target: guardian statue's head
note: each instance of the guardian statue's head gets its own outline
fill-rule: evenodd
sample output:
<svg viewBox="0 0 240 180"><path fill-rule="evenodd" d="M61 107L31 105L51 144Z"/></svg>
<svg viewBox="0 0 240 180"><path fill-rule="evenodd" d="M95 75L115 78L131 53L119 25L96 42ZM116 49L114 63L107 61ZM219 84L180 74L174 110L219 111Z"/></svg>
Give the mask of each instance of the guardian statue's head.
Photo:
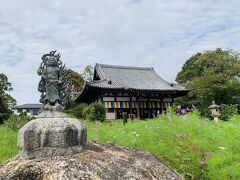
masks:
<svg viewBox="0 0 240 180"><path fill-rule="evenodd" d="M56 51L52 51L48 54L46 54L42 56L42 59L45 65L54 66L62 65L61 64L60 58L61 56L60 54L56 54L55 56Z"/></svg>
<svg viewBox="0 0 240 180"><path fill-rule="evenodd" d="M58 65L58 61L56 57L52 56L50 56L47 61L49 62L47 64L51 66L57 66Z"/></svg>

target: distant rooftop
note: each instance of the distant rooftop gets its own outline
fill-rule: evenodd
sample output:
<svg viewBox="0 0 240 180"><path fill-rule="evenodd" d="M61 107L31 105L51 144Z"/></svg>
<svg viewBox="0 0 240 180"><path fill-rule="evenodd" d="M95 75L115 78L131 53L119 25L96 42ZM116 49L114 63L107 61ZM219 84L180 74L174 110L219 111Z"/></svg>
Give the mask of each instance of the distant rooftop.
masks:
<svg viewBox="0 0 240 180"><path fill-rule="evenodd" d="M43 105L41 104L22 104L24 105L19 105L14 107L14 109L41 109Z"/></svg>

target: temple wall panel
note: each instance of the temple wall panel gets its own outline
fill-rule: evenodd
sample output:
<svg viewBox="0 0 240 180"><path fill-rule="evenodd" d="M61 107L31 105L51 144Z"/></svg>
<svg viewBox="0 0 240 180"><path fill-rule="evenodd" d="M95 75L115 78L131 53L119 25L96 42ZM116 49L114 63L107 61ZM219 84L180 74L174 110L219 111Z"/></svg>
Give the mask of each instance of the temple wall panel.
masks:
<svg viewBox="0 0 240 180"><path fill-rule="evenodd" d="M163 98L163 101L166 102L172 102L172 98Z"/></svg>
<svg viewBox="0 0 240 180"><path fill-rule="evenodd" d="M114 97L103 97L103 101L114 101Z"/></svg>
<svg viewBox="0 0 240 180"><path fill-rule="evenodd" d="M139 101L148 101L148 99L144 98L139 98Z"/></svg>
<svg viewBox="0 0 240 180"><path fill-rule="evenodd" d="M132 97L132 101L136 101L136 97Z"/></svg>
<svg viewBox="0 0 240 180"><path fill-rule="evenodd" d="M117 101L130 101L130 97L117 97Z"/></svg>
<svg viewBox="0 0 240 180"><path fill-rule="evenodd" d="M161 101L161 99L149 99L149 101Z"/></svg>
<svg viewBox="0 0 240 180"><path fill-rule="evenodd" d="M114 112L112 113L106 113L106 119L110 120L113 119L111 120L116 119L116 113Z"/></svg>

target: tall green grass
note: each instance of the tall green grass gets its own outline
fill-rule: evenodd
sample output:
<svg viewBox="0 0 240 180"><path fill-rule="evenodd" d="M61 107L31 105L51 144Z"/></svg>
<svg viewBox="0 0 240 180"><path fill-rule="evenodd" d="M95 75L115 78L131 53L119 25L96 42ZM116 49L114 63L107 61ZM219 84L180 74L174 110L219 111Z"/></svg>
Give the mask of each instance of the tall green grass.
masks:
<svg viewBox="0 0 240 180"><path fill-rule="evenodd" d="M121 120L103 123L97 122L87 122L86 124L88 132L88 140L94 140L100 143L113 143L119 146L126 146L147 151L158 157L181 174L187 179L221 179L225 180L230 179L240 179L240 116L235 116L229 120L231 121L217 123L206 121L200 118L197 112L196 112L180 117L172 115L170 119L165 116L161 116L157 119L145 121L133 120L135 121L129 121L124 127ZM17 132L2 126L0 126L0 163L15 155L18 151L16 147Z"/></svg>
<svg viewBox="0 0 240 180"><path fill-rule="evenodd" d="M88 138L101 143L111 142L119 146L125 146L132 147L150 152L162 160L183 175L187 179L240 179L240 116L233 117L230 121L215 123L202 120L196 112L181 117L173 116L170 120L164 116L154 120L129 122L124 127L121 121L115 121L112 123L88 123ZM203 153L207 152L208 157Z"/></svg>
<svg viewBox="0 0 240 180"><path fill-rule="evenodd" d="M7 160L12 157L18 153L17 142L17 131L15 131L2 125L0 125L0 163L1 163Z"/></svg>

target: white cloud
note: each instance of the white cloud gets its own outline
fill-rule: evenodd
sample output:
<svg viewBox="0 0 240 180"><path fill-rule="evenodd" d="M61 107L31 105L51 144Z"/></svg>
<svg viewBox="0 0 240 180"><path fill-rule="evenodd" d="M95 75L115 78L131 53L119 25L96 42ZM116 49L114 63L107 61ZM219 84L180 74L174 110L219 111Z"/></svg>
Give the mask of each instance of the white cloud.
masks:
<svg viewBox="0 0 240 180"><path fill-rule="evenodd" d="M37 88L39 78L36 73L42 54L47 53L51 50L57 49L62 55L62 59L70 68L79 71L88 64L94 65L96 62L113 64L143 66L153 66L159 75L169 81L174 81L176 74L181 68L183 64L192 54L209 49L213 49L219 47L239 50L240 12L238 9L240 1L236 0L227 1L205 0L198 1L190 0L177 0L173 1L163 0L88 0L54 0L50 1L44 0L39 1L35 0L22 0L21 2L17 0L8 1L0 0L0 72L6 73L13 85L14 90L12 93L19 103L37 102L39 98L39 94Z"/></svg>

